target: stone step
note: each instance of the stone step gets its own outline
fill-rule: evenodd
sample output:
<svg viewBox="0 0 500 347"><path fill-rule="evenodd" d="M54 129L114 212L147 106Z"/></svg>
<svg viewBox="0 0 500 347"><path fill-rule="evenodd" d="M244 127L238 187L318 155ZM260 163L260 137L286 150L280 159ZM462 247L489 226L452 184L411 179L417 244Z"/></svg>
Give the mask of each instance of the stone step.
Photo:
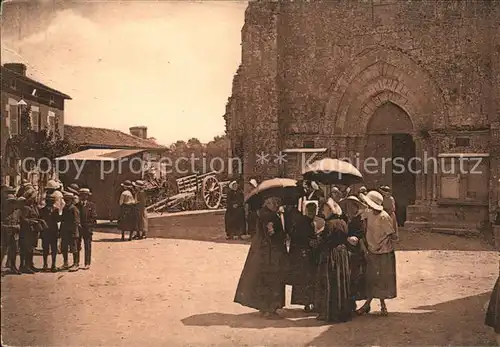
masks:
<svg viewBox="0 0 500 347"><path fill-rule="evenodd" d="M476 237L480 236L480 231L476 229L472 229L452 228L437 227L435 228L431 228L430 232L436 233L452 235L471 237Z"/></svg>

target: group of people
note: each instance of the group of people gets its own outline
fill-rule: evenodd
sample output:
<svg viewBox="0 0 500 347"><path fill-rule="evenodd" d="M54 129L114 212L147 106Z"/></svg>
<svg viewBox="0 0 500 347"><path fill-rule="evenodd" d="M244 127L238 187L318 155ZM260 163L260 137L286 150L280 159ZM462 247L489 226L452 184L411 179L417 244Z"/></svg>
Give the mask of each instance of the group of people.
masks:
<svg viewBox="0 0 500 347"><path fill-rule="evenodd" d="M54 272L67 270L73 272L83 269L90 269L91 261L92 236L97 221L95 204L88 199L92 194L89 188L84 187L80 188L77 184L71 184L65 189L60 181L49 180L44 190L42 201L38 201L38 192L30 182L24 179L19 187L2 186L1 195L1 264L7 255L6 266L12 274L33 274L40 271L50 271ZM39 269L34 266L34 252L40 238L42 242L43 268ZM57 267L57 256L59 251L63 254L63 263L61 267ZM80 255L83 245L84 253L84 267L80 268ZM69 263L69 253L72 253L72 264ZM19 267L17 265L17 254L20 258ZM49 266L49 254L51 262Z"/></svg>
<svg viewBox="0 0 500 347"><path fill-rule="evenodd" d="M134 239L145 239L147 236L148 222L146 208L146 183L141 180L133 181L127 180L121 184L122 190L119 201L120 209L120 214L118 222L118 226L121 231L121 240L125 241L125 233L128 232L129 236L128 240L130 241Z"/></svg>
<svg viewBox="0 0 500 347"><path fill-rule="evenodd" d="M260 311L264 317L271 319L281 318L277 311L285 306L285 285L292 285L291 304L303 305L305 311L317 313L317 320L329 322L347 322L355 316L370 313L372 299L379 299L383 317L389 314L385 300L396 298L396 261L393 242L398 240L397 225L387 202L389 196L385 198L378 190L368 191L363 187L358 194L351 194L350 190L333 192L331 197L325 197L315 182L306 182L305 195L297 201L293 199L270 197L265 199L263 205L256 213L256 229L237 289L234 301ZM356 301L365 300L362 306L357 307Z"/></svg>

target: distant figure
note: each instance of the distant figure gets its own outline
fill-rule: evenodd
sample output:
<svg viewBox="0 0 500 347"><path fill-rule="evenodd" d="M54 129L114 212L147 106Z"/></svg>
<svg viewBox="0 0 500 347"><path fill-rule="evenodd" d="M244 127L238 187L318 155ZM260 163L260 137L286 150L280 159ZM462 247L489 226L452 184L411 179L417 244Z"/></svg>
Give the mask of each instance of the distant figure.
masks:
<svg viewBox="0 0 500 347"><path fill-rule="evenodd" d="M44 220L46 224L46 228L41 232L43 256L43 271L48 271L48 260L49 252L51 255L51 272L57 272L56 261L58 250L59 226L58 228L59 216L59 211L54 207L55 199L53 195L48 195L45 199L45 206L40 211L40 218Z"/></svg>
<svg viewBox="0 0 500 347"><path fill-rule="evenodd" d="M17 241L19 237L20 227L20 211L17 204L17 199L14 194L8 194L2 199L1 232L1 260L0 265L2 265L5 256L7 256L7 263L11 273L16 274L22 273L16 268L17 245ZM3 191L10 191L7 186Z"/></svg>
<svg viewBox="0 0 500 347"><path fill-rule="evenodd" d="M80 232L78 243L78 255L79 257L82 249L82 240L84 247L84 266L83 270L88 270L91 264L91 260L92 238L94 229L97 222L97 216L96 207L94 203L88 200L91 194L90 189L86 188L82 188L79 190L80 196L80 201L77 206L79 210L81 227Z"/></svg>
<svg viewBox="0 0 500 347"><path fill-rule="evenodd" d="M239 303L244 306L259 310L263 317L270 319L276 319L281 318L276 312L285 306L285 273L287 265L287 251L285 241L285 234L282 222L278 214L278 211L281 204L281 199L274 197L269 197L264 202L263 206L258 212L258 225L256 234L253 238L235 295L234 302Z"/></svg>
<svg viewBox="0 0 500 347"><path fill-rule="evenodd" d="M137 205L137 217L138 227L137 234L138 232L137 239L145 239L147 236L148 223L148 219L146 209L146 198L147 198L145 189L147 184L142 180L138 180L134 182L133 181L133 185L137 190L135 198Z"/></svg>
<svg viewBox="0 0 500 347"><path fill-rule="evenodd" d="M74 204L74 194L67 192L63 195L66 203L61 216L61 223L60 230L61 240L63 259L64 263L62 269L74 272L79 270L79 254L78 249L79 231L81 226L79 209ZM72 253L73 257L73 262L72 266L69 266L68 259L68 253Z"/></svg>
<svg viewBox="0 0 500 347"><path fill-rule="evenodd" d="M38 232L41 231L39 226L40 218L38 210L36 206L36 200L37 194L34 189L27 189L24 194L25 202L21 209L21 224L19 244L20 244L20 254L21 262L20 269L22 273L32 274L38 270L34 266L33 258L34 254L34 248L36 247L38 240Z"/></svg>
<svg viewBox="0 0 500 347"><path fill-rule="evenodd" d="M246 225L245 217L244 196L242 191L240 190L236 181L234 181L229 184L229 190L227 196L227 206L225 215L225 219L226 239L233 239L235 238L242 239L242 235L245 233Z"/></svg>
<svg viewBox="0 0 500 347"><path fill-rule="evenodd" d="M137 230L137 224L136 201L132 192L133 186L131 181L127 180L121 185L123 190L120 196L119 204L120 206L119 228L121 231L121 240L124 241L125 239L125 232L128 231L129 233L129 241L132 241L134 231Z"/></svg>
<svg viewBox="0 0 500 347"><path fill-rule="evenodd" d="M258 221L257 211L253 208L250 205L246 204L246 208L247 234L251 236L255 234L257 226L257 219ZM252 188L253 189L257 187L259 183L254 179L250 179L249 183Z"/></svg>

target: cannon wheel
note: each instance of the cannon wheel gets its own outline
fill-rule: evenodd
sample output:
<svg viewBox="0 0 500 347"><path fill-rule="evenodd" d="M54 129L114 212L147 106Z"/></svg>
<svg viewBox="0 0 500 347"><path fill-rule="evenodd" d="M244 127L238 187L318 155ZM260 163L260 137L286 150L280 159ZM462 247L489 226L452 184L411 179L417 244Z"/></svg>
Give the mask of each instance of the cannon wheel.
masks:
<svg viewBox="0 0 500 347"><path fill-rule="evenodd" d="M221 202L222 196L222 188L219 182L215 176L211 175L205 177L202 182L202 191L201 191L204 204L205 204L206 208L211 209L215 209L219 208Z"/></svg>

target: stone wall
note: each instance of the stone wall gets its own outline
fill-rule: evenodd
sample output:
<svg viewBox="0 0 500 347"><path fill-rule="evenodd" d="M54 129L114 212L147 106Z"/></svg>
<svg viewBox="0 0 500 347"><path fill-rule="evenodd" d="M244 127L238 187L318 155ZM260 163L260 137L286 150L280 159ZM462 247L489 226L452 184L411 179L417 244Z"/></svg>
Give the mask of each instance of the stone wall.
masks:
<svg viewBox="0 0 500 347"><path fill-rule="evenodd" d="M303 147L306 141L316 147L326 147L330 156L345 157L359 153L363 161L368 123L377 108L387 102L392 102L408 114L412 122L417 155L426 152L430 156L452 151L487 152L491 157L490 164L491 209L498 197L498 146L493 144L498 138L494 125L500 118L500 28L500 3L493 1L431 1L359 0L355 1L251 1L247 9L242 35L242 63L239 80L241 87L233 97L241 100L244 143L245 176L260 175L264 178L283 173L278 164L256 165L257 152L275 153L284 148ZM430 205L437 200L439 178L435 175L420 175L417 179L417 200ZM456 139L468 136L469 145L460 145ZM476 216L484 216L488 209L478 209Z"/></svg>

